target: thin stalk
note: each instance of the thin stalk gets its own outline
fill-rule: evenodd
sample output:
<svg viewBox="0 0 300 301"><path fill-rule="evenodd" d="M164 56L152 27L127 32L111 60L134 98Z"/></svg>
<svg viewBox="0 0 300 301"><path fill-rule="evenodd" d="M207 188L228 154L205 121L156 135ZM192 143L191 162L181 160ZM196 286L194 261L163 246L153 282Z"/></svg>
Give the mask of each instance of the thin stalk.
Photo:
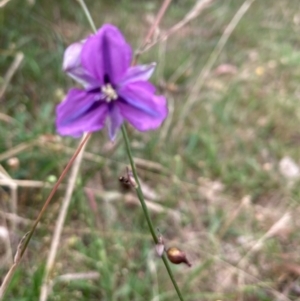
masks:
<svg viewBox="0 0 300 301"><path fill-rule="evenodd" d="M155 30L158 26L168 7L172 1L173 0L165 0L162 5L158 13L155 21L149 31L145 39L145 40L144 47L145 45L145 44L149 43L155 31Z"/></svg>
<svg viewBox="0 0 300 301"><path fill-rule="evenodd" d="M88 133L83 141L81 142L65 168L54 186L50 193L41 210L36 220L33 225L25 242L24 241L24 245L21 250L21 257L22 257L33 234L39 222L47 208L58 187L62 181L68 171L81 150L90 137L92 133Z"/></svg>
<svg viewBox="0 0 300 301"><path fill-rule="evenodd" d="M156 234L148 211L147 206L144 200L143 192L142 192L140 183L138 177L136 167L133 158L130 145L129 140L125 126L123 125L121 129L122 129L122 133L125 143L125 145L127 153L130 163L134 177L137 184L136 192L141 203L143 211L147 221L149 228L150 231L154 241L157 245L158 241L158 238Z"/></svg>
<svg viewBox="0 0 300 301"><path fill-rule="evenodd" d="M96 33L97 30L94 22L86 5L84 0L77 0L79 3L88 20L89 23L93 31Z"/></svg>
<svg viewBox="0 0 300 301"><path fill-rule="evenodd" d="M131 166L134 177L137 184L136 191L142 207L143 212L146 218L147 223L152 236L155 243L156 245L158 242L158 238L155 232L152 221L150 217L148 209L144 199L144 197L139 180L137 173L136 167L134 162L130 145L126 129L124 124L123 124L121 130L122 128L122 133L125 143L125 145L127 153ZM178 296L181 301L184 301L180 290L174 277L168 261L165 254L163 254L162 258L170 278L173 284Z"/></svg>
<svg viewBox="0 0 300 301"><path fill-rule="evenodd" d="M18 247L14 262L10 269L6 275L3 282L0 287L0 300L3 299L10 282L26 250L31 238L33 235L37 226L48 206L50 202L62 181L66 174L70 168L83 147L91 136L91 133L87 133L85 137L81 142L65 168L56 183L52 189L39 214L31 228L30 232L24 236L21 242Z"/></svg>
<svg viewBox="0 0 300 301"><path fill-rule="evenodd" d="M79 154L74 162L68 182L67 188L62 203L56 223L49 252L48 256L41 288L40 292L40 296L39 301L46 301L50 290L50 286L49 283L51 282L50 275L54 265L59 244L63 228L67 214L71 201L77 178L82 160L83 159L84 149L87 145L86 143ZM86 132L82 138L82 141L86 139Z"/></svg>
<svg viewBox="0 0 300 301"><path fill-rule="evenodd" d="M154 35L155 31L159 25L165 13L172 1L173 0L164 0L164 1L161 6L159 12L158 12L154 21L152 25L148 31L148 34L147 34L141 47L137 50L132 62L132 66L136 65L137 62L142 52L145 52L145 47L151 43L152 36Z"/></svg>
<svg viewBox="0 0 300 301"><path fill-rule="evenodd" d="M158 242L158 238L155 232L153 225L147 206L145 202L144 197L138 177L136 167L134 162L129 140L126 129L124 123L121 128L123 137L125 142L125 145L128 156L134 177L137 184L136 191L142 207L142 209L152 236L156 245ZM163 3L161 8L152 27L150 28L149 32L146 37L145 42L146 44L149 39L150 40L156 28L160 22L167 8L171 2L170 0L165 0ZM178 296L181 301L184 301L183 297L175 279L165 254L163 254L162 258L167 270L169 276L172 282ZM80 4L90 24L93 31L96 32L96 28L88 9L85 4L84 0L77 0ZM135 57L132 65L136 65L137 57Z"/></svg>

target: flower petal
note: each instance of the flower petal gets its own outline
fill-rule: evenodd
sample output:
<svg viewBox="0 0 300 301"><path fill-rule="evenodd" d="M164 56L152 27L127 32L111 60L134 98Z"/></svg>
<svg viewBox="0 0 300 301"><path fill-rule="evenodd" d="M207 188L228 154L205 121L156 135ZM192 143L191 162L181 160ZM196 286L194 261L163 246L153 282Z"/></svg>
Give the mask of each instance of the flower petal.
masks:
<svg viewBox="0 0 300 301"><path fill-rule="evenodd" d="M123 122L123 118L120 113L120 111L117 105L114 104L113 103L109 109L109 113L108 114L109 118L107 120L108 129L110 140L114 141L116 137L116 135L121 126Z"/></svg>
<svg viewBox="0 0 300 301"><path fill-rule="evenodd" d="M118 91L120 98L117 103L120 110L121 115L139 131L144 131L158 128L166 117L168 113L167 103L165 97L161 96L154 95L155 87L151 84L147 82L135 82L137 83L132 83L123 87Z"/></svg>
<svg viewBox="0 0 300 301"><path fill-rule="evenodd" d="M147 81L152 75L156 67L156 63L152 63L148 65L140 65L132 67L129 68L126 72L124 76L118 84L118 86L122 86L133 82L142 81Z"/></svg>
<svg viewBox="0 0 300 301"><path fill-rule="evenodd" d="M96 131L104 127L105 121L106 116L108 111L108 108L105 102L95 101L95 94L86 92L82 90L76 89L71 89L63 102L58 105L56 109L56 126L57 130L60 135L69 135L75 137L79 137L85 132L91 132Z"/></svg>
<svg viewBox="0 0 300 301"><path fill-rule="evenodd" d="M130 45L126 41L122 34L117 27L107 24L100 28L96 34L88 38L84 44L81 54L81 61L84 68L102 83L104 80L104 75L108 75L111 83L116 84L121 79L128 68L129 68L132 56L132 51Z"/></svg>
<svg viewBox="0 0 300 301"><path fill-rule="evenodd" d="M81 53L83 45L83 42L78 42L72 44L65 50L63 62L63 70L72 78L83 85L86 88L93 88L99 86L99 85L98 81L89 74L88 74L87 70L84 69L81 64Z"/></svg>

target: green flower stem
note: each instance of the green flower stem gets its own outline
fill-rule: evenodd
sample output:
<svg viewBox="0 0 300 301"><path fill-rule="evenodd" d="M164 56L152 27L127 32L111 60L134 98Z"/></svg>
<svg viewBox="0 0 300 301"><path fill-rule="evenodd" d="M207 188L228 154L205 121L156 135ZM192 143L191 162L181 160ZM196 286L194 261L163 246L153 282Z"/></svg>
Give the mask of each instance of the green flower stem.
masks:
<svg viewBox="0 0 300 301"><path fill-rule="evenodd" d="M143 193L141 189L141 187L137 173L136 167L134 162L128 137L126 129L124 124L123 124L121 130L122 128L122 133L125 143L126 150L129 158L132 170L135 180L137 184L136 191L142 207L144 215L145 215L148 226L151 233L154 241L156 245L158 242L158 238L155 232L152 221L151 220L147 206L145 202ZM165 254L163 254L162 258L165 265L170 278L172 282L180 300L185 301L184 300L181 293L176 281L174 277L168 261Z"/></svg>
<svg viewBox="0 0 300 301"><path fill-rule="evenodd" d="M152 236L156 245L158 242L158 238L154 229L149 213L147 206L145 202L143 193L141 189L140 183L138 177L136 167L133 158L129 141L126 129L124 123L121 128L127 152L134 177L137 184L136 191L142 207L143 212L146 218L147 223ZM165 254L163 253L162 258L165 265L170 278L173 284L178 296L181 301L184 301L180 290L175 279L171 269L169 263ZM86 5L84 0L77 0L81 6L88 20L93 31L96 33L96 28L92 18ZM162 13L159 14L158 18L161 19L166 8L164 8ZM164 1L163 6L167 3L170 3L170 1L166 0ZM147 39L151 38L151 34L148 34ZM151 27L151 31L155 32L154 31Z"/></svg>
<svg viewBox="0 0 300 301"><path fill-rule="evenodd" d="M88 20L89 23L93 31L96 33L97 30L94 22L86 5L84 0L77 0L79 3Z"/></svg>
<svg viewBox="0 0 300 301"><path fill-rule="evenodd" d="M136 190L137 194L142 206L143 211L145 216L152 236L155 243L156 245L158 242L158 238L155 232L147 207L146 203L145 203L143 194L137 173L136 167L134 162L133 157L130 146L130 144L126 129L124 123L121 128L122 129L122 133L125 143L126 149L129 159L132 170L135 180L137 184Z"/></svg>

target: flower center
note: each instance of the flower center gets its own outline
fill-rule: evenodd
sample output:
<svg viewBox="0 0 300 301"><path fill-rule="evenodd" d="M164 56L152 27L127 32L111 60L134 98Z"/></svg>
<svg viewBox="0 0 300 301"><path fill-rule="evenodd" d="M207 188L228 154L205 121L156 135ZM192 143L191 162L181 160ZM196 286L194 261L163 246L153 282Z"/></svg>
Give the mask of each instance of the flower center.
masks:
<svg viewBox="0 0 300 301"><path fill-rule="evenodd" d="M101 87L101 91L104 95L105 100L109 103L110 102L113 100L115 100L119 97L118 96L116 92L112 86L110 86L112 85L108 83L106 84Z"/></svg>

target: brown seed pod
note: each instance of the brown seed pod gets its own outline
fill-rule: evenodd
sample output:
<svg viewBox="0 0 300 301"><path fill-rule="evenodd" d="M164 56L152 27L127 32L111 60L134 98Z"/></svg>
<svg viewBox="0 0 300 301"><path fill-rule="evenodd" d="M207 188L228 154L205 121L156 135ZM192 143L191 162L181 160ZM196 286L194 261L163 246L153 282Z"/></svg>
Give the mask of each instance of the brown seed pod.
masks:
<svg viewBox="0 0 300 301"><path fill-rule="evenodd" d="M186 264L190 267L192 266L191 264L186 257L186 256L185 252L182 251L175 247L172 247L167 250L167 256L170 261L171 262L175 264L185 263Z"/></svg>
<svg viewBox="0 0 300 301"><path fill-rule="evenodd" d="M130 171L128 167L126 167L126 174L125 176L121 176L120 175L119 180L122 184L136 188L138 187L137 183L136 182L133 174L131 170Z"/></svg>

